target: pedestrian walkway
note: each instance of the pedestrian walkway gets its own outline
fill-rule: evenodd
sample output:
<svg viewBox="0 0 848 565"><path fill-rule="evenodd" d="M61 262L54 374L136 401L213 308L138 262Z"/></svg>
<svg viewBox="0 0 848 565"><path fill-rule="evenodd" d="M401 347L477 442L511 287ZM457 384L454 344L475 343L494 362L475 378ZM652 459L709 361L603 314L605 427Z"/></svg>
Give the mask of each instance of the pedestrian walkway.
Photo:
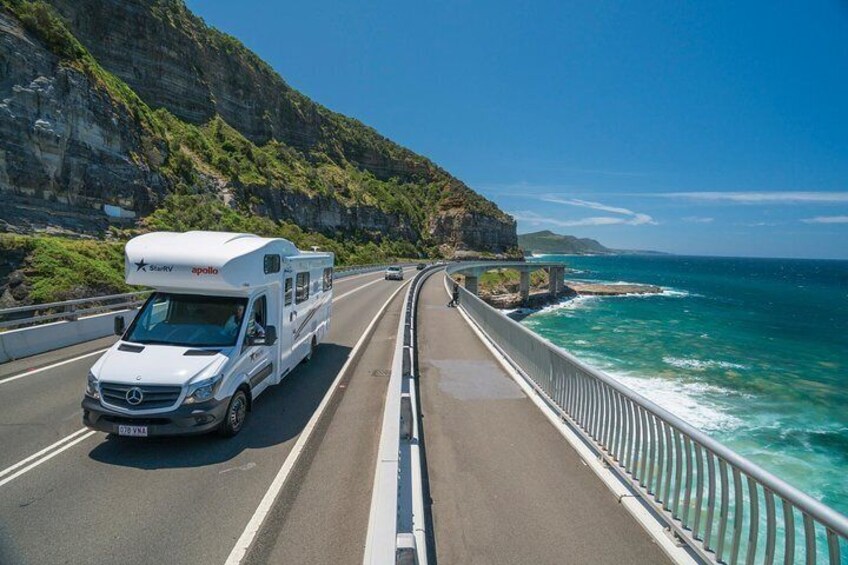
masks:
<svg viewBox="0 0 848 565"><path fill-rule="evenodd" d="M424 436L437 558L440 563L531 563L535 564L662 563L669 560L609 490L581 460L575 451L507 374L467 324L457 309L448 308L443 273L436 273L424 284L419 304L418 333L420 388Z"/></svg>

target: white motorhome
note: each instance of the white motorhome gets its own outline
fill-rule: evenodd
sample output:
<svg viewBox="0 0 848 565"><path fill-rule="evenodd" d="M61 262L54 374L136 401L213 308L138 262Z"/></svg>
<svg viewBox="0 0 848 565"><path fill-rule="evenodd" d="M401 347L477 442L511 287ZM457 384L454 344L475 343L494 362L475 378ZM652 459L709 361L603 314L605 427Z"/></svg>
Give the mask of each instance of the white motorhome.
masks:
<svg viewBox="0 0 848 565"><path fill-rule="evenodd" d="M225 437L239 433L256 397L270 386L278 383L303 360L308 359L330 329L334 256L330 253L301 252L288 240L264 238L248 234L197 231L184 233L159 232L142 235L128 242L125 251L125 273L128 284L150 287L155 290L126 329L122 317L116 318L115 331L121 338L91 368L83 401L83 423L90 428L125 436L145 436L201 433L217 429Z"/></svg>

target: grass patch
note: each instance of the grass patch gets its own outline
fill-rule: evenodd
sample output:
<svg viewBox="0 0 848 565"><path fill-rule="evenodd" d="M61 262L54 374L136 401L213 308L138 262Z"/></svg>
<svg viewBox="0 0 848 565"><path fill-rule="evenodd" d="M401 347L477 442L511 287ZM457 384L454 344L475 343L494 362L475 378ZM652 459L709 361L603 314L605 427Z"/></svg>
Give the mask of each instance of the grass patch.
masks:
<svg viewBox="0 0 848 565"><path fill-rule="evenodd" d="M128 292L132 290L124 281L124 256L123 243L68 239L59 237L0 235L0 253L15 250L25 250L27 254L23 267L25 282L29 289L29 299L34 303L53 302L82 297Z"/></svg>
<svg viewBox="0 0 848 565"><path fill-rule="evenodd" d="M512 269L498 269L483 273L478 280L478 287L481 293L490 294L499 294L514 293L519 291L520 281L520 275L519 271ZM549 283L549 276L547 271L542 269L531 272L530 277L530 282L531 288L539 288L546 287Z"/></svg>

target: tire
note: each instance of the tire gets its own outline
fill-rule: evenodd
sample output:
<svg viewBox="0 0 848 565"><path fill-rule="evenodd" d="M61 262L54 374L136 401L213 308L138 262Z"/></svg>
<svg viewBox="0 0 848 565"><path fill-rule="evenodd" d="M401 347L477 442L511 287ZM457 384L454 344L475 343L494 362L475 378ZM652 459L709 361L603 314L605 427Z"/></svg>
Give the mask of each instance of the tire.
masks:
<svg viewBox="0 0 848 565"><path fill-rule="evenodd" d="M232 437L238 434L244 426L247 417L248 401L247 396L243 390L237 390L233 395L228 406L224 419L217 433L224 437Z"/></svg>

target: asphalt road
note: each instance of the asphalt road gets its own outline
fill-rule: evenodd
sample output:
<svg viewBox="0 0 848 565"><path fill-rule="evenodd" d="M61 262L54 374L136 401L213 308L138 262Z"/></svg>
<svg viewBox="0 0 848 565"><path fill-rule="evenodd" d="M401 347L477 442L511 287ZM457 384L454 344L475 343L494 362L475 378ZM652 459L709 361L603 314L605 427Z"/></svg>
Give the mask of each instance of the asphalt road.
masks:
<svg viewBox="0 0 848 565"><path fill-rule="evenodd" d="M505 372L455 309L448 309L443 274L434 275L424 284L419 302L418 337L419 384L436 553L439 563L497 564L502 563L667 563L664 554L523 392Z"/></svg>
<svg viewBox="0 0 848 565"><path fill-rule="evenodd" d="M328 340L319 347L312 361L297 368L283 383L260 395L243 432L229 441L213 436L137 440L113 438L101 433L82 432L80 402L87 372L97 354L68 362L63 359L108 347L110 338L4 365L0 371L0 561L3 565L69 563L224 563L305 425L328 390L357 340L399 283L382 280L382 273L337 280L334 289L333 323ZM280 509L274 508L267 520L274 528L263 528L248 559L285 558L287 562L361 561L382 404L387 378L381 373L391 365L388 326L396 326L402 295L397 296L364 353L317 431L322 437L282 491ZM10 467L78 431L78 435L50 451L55 456L15 477L27 464L10 471ZM31 368L49 367L15 379ZM327 543L337 544L330 553L325 552Z"/></svg>

